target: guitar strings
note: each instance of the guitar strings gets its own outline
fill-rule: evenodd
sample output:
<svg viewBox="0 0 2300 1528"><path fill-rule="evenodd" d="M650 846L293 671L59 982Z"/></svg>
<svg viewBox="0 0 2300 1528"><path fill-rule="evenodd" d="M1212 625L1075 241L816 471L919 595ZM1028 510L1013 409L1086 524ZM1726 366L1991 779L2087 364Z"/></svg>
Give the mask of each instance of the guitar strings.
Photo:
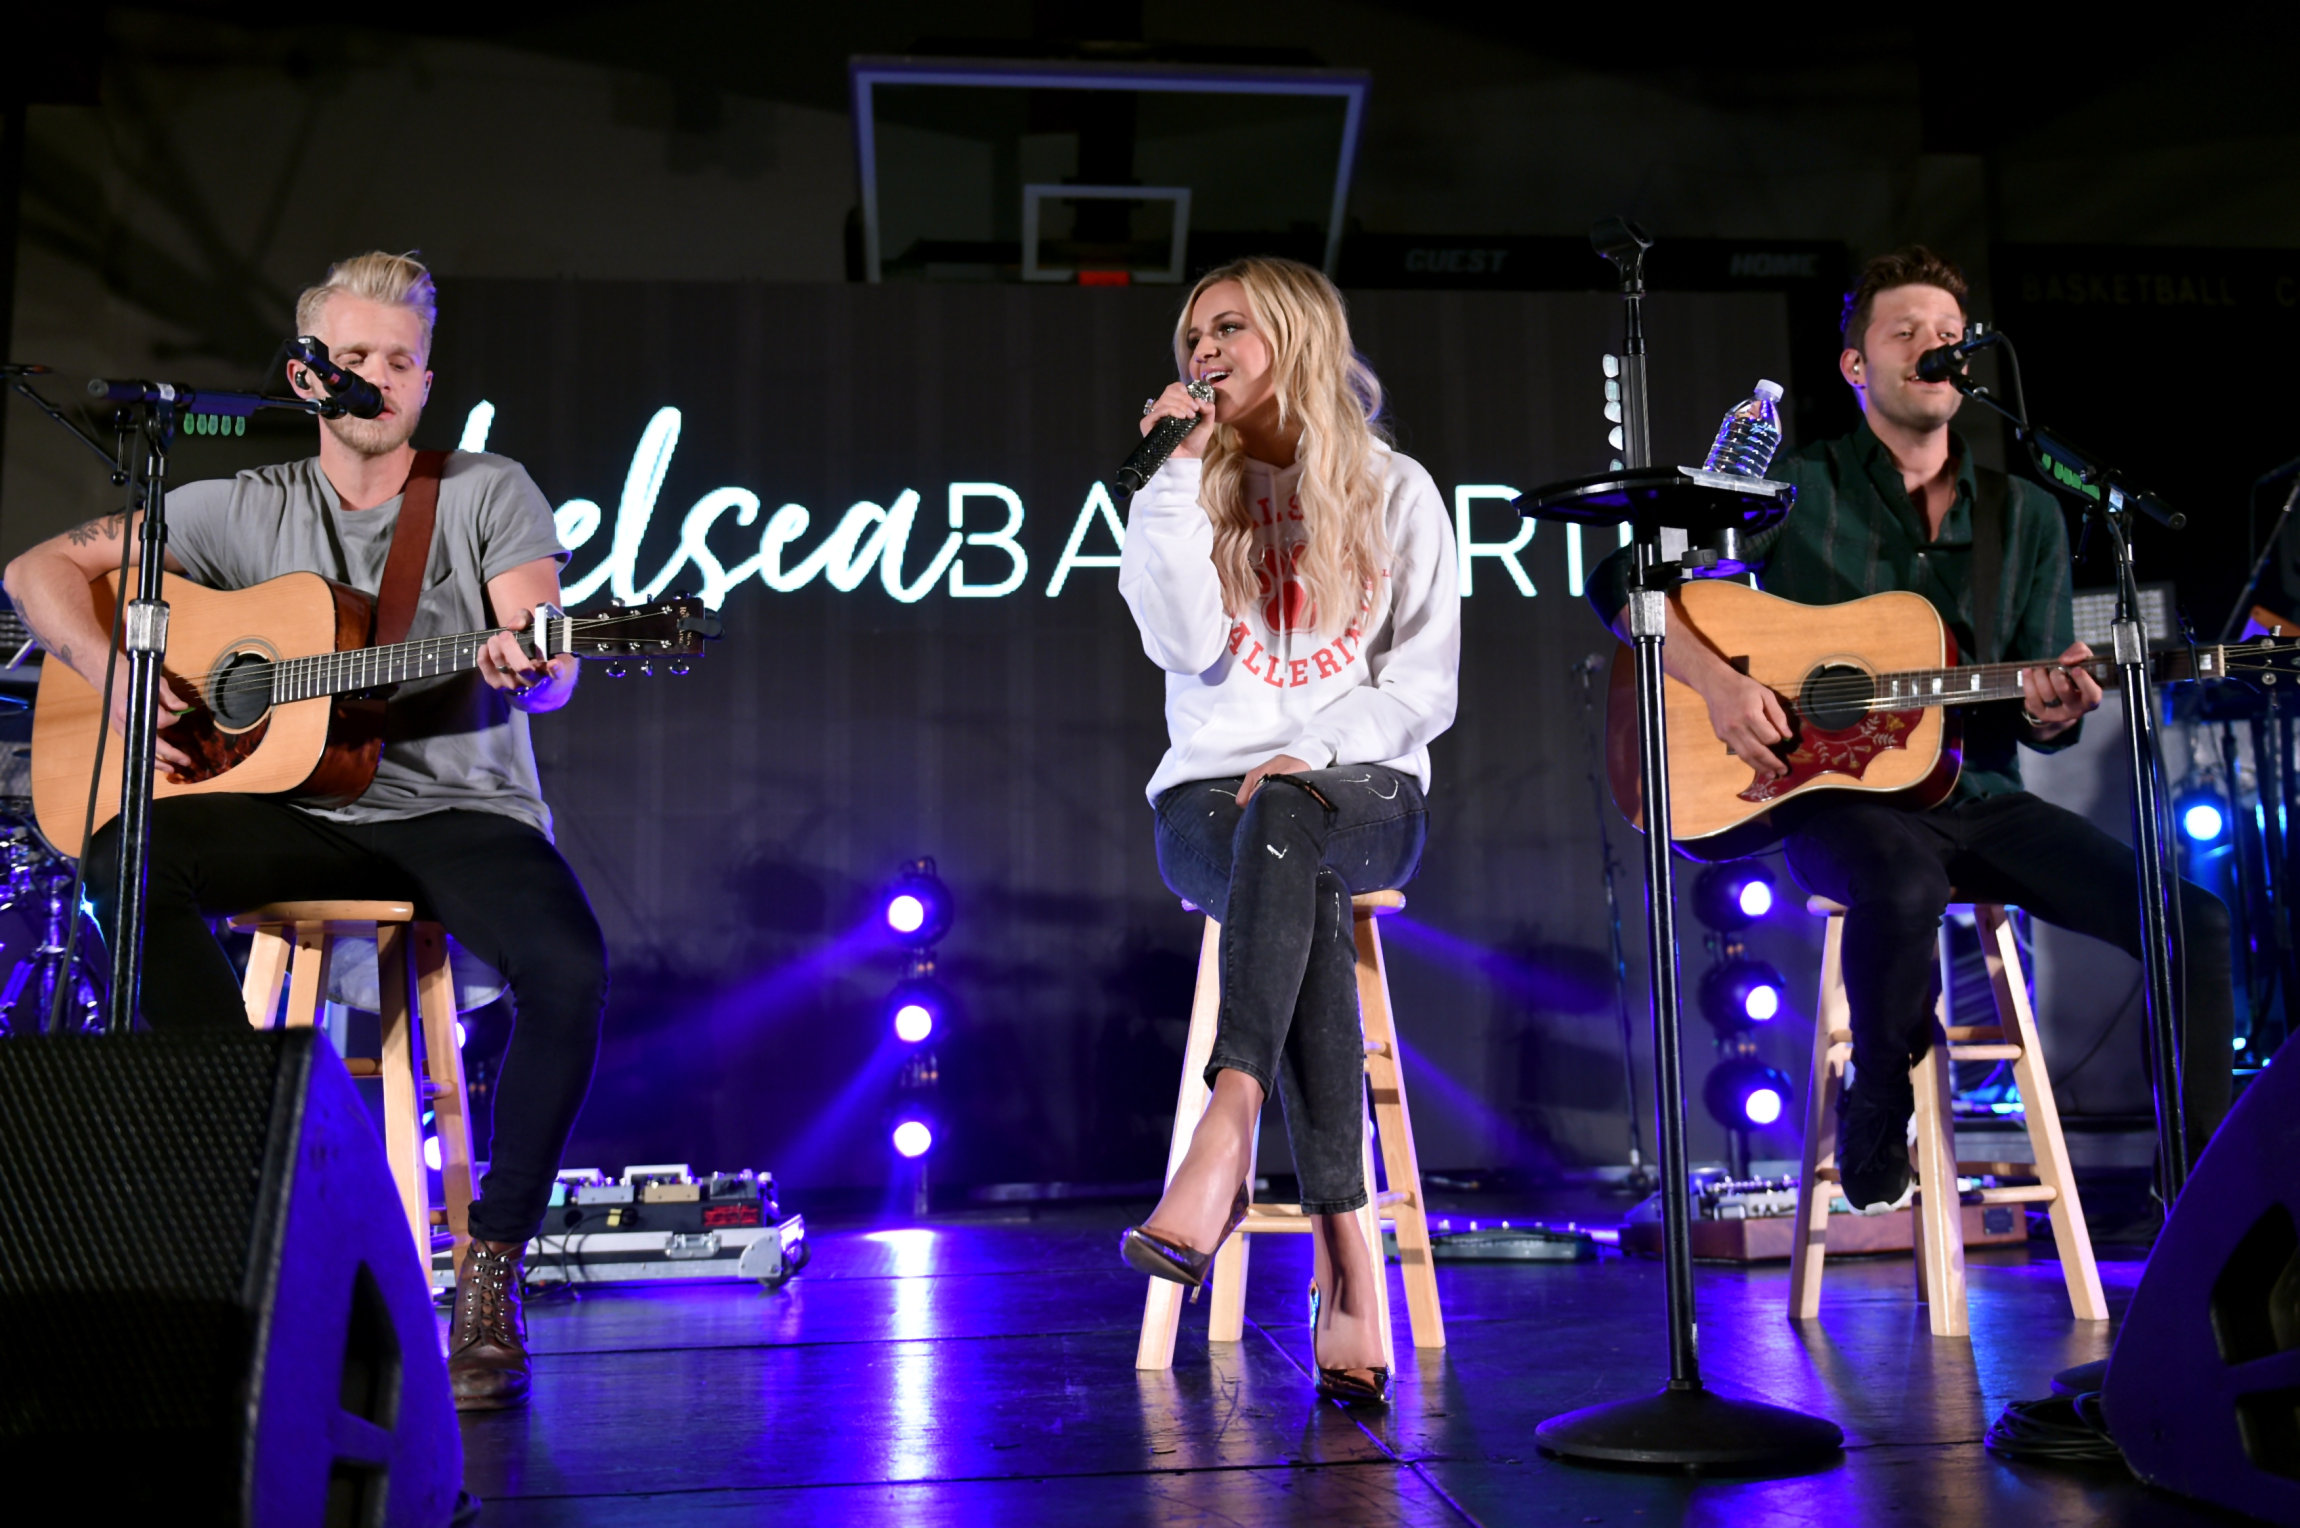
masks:
<svg viewBox="0 0 2300 1528"><path fill-rule="evenodd" d="M420 639L384 647L357 648L268 661L256 674L229 675L214 685L197 687L212 711L219 701L246 695L258 695L289 687L287 680L327 674L330 664L338 671L332 677L342 678L359 665L385 660L419 660L449 654L468 643L473 649L475 662L476 648L508 627ZM662 619L660 611L631 611L602 615L564 618L573 632L595 633L599 628ZM452 671L459 671L470 664L459 660ZM409 679L434 676L414 673ZM377 679L374 684L402 682Z"/></svg>
<svg viewBox="0 0 2300 1528"><path fill-rule="evenodd" d="M1859 673L1817 680L1783 698L1879 711L1918 709L1930 703L1970 703L2021 698L2026 693L2015 677L2027 670L2059 667L2084 670L2100 681L2110 681L2117 667L2113 660L2095 659L2070 666L2046 660L2008 662L1943 669ZM2256 644L2239 644L2221 648L2223 674L2271 669L2273 664L2254 661L2254 656L2291 648L2273 639ZM1896 681L1914 681L1920 684L1936 679L1947 681L1940 689L1922 688L1907 694L1883 693Z"/></svg>

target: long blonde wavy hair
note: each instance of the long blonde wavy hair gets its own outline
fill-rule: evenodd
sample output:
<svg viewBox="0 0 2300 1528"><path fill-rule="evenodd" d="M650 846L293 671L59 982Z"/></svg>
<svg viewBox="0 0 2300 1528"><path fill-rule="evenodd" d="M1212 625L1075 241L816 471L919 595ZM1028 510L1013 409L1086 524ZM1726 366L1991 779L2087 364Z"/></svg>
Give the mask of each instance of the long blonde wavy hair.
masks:
<svg viewBox="0 0 2300 1528"><path fill-rule="evenodd" d="M1189 327L1196 302L1211 286L1233 280L1243 287L1252 316L1273 352L1273 378L1281 425L1299 420L1297 458L1302 470L1297 491L1306 541L1296 572L1309 594L1319 636L1337 635L1356 618L1368 592L1387 571L1391 551L1383 522L1385 479L1377 448L1388 439L1380 421L1384 397L1378 378L1352 345L1343 296L1320 271L1291 260L1252 256L1205 273L1184 302L1174 333L1175 361L1185 381L1190 375ZM1254 565L1254 527L1244 488L1245 451L1236 430L1217 424L1204 454L1201 500L1214 524L1213 558L1228 611L1249 611L1262 593Z"/></svg>

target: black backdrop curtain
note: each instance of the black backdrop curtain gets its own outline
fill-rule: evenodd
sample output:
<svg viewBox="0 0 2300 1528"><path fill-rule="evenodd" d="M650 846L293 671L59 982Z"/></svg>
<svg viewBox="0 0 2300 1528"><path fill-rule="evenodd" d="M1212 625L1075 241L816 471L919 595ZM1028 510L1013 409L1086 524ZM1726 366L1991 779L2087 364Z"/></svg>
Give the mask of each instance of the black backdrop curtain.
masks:
<svg viewBox="0 0 2300 1528"><path fill-rule="evenodd" d="M943 1043L943 1181L1140 1181L1158 1174L1173 1105L1198 932L1157 880L1142 785L1164 745L1159 686L1106 566L1076 566L1047 593L1080 514L1088 558L1116 550L1088 495L1129 446L1141 398L1165 384L1176 289L638 284L467 280L446 293L425 445L451 446L482 399L494 407L487 447L523 461L572 523L599 522L567 569L572 584L608 561L620 523L630 586L643 591L676 554L689 509L721 488L756 495L725 494L704 543L726 569L751 558L786 503L812 516L778 560L788 584L857 502L916 509L898 584L913 593L950 533L951 484L968 484L959 554L968 586L997 588L1017 564L993 539L1019 508L1027 572L1010 594L953 598L947 571L908 603L889 594L877 561L843 592L828 569L784 592L750 577L725 595L727 635L689 677L611 680L592 667L573 706L534 728L559 839L597 904L616 962L607 1045L570 1165L687 1160L702 1168L767 1167L799 1187L887 1182L886 1112L896 1048L879 1013L897 958L864 928L877 889L905 858L934 855L958 902L940 968L960 1007ZM1612 643L1568 585L1563 528L1543 525L1516 558L1477 556L1466 610L1460 721L1434 748L1433 839L1406 918L1385 926L1425 1165L1620 1160L1623 1103L1574 660ZM1351 298L1357 341L1388 386L1395 434L1451 498L1461 485L1523 488L1606 465L1599 357L1618 343L1619 303L1603 295L1365 292ZM1763 376L1791 380L1779 296L1661 296L1650 303L1658 455L1698 462L1719 415ZM665 444L664 408L679 411L646 536L629 546L649 474L632 472L642 441ZM1517 528L1498 498L1471 499L1474 539L1506 544ZM1794 1033L1769 1058L1801 1076ZM866 511L850 562L878 546ZM698 587L691 561L671 586Z"/></svg>

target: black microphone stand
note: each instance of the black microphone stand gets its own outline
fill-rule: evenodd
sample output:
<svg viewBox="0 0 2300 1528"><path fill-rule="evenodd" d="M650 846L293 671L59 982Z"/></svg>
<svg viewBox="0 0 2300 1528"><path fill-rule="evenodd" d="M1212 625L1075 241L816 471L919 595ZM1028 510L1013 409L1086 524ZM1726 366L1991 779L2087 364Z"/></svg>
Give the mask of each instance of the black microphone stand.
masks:
<svg viewBox="0 0 2300 1528"><path fill-rule="evenodd" d="M1629 595L1629 621L1634 650L1647 891L1647 939L1655 1049L1658 1171L1662 1201L1669 1364L1668 1386L1654 1394L1594 1405L1549 1418L1535 1430L1543 1449L1579 1461L1655 1466L1748 1468L1819 1459L1841 1450L1843 1433L1833 1423L1785 1408L1721 1396L1703 1386L1699 1373L1690 1226L1692 1212L1686 1132L1663 663L1669 593L1682 576L1683 562L1714 561L1687 552L1688 532L1665 527L1651 514L1633 516L1633 573ZM1633 223L1617 218L1597 225L1591 244L1618 268L1626 317L1622 369L1624 467L1634 476L1651 465L1646 393L1642 260L1652 241Z"/></svg>
<svg viewBox="0 0 2300 1528"><path fill-rule="evenodd" d="M90 394L119 404L114 423L123 431L120 457L113 469L113 482L127 484L127 517L141 511L136 595L126 602L110 662L125 651L129 667L121 793L117 906L109 938L111 972L105 1031L118 1035L131 1029L139 1007L158 719L155 712L170 615L163 588L166 537L165 484L170 449L183 422L196 416L240 421L262 408L282 408L326 414L329 406L315 401L245 393L205 392L165 383L109 383L91 382ZM100 455L103 449L23 380L30 368L9 368L13 387Z"/></svg>
<svg viewBox="0 0 2300 1528"><path fill-rule="evenodd" d="M2112 630L2113 655L2120 675L2126 721L2127 756L2133 783L2133 818L2141 920L2143 977L2156 1119L2159 1196L2168 1215L2186 1182L2188 1156L2181 1041L2185 1027L2172 899L2179 883L2172 867L2164 764L2130 534L2136 510L2172 530L2184 527L2185 518L2103 458L2029 422L2024 408L2010 408L1989 388L1958 368L1947 375L1962 395L1984 403L2008 420L2050 484L2077 499L2109 538L2116 568L2117 600Z"/></svg>
<svg viewBox="0 0 2300 1528"><path fill-rule="evenodd" d="M1634 1059L1634 1042L1621 907L1617 886L1620 862L1612 847L1608 825L1601 737L1594 701L1594 680L1602 665L1594 653L1571 668L1582 690L1582 712L1587 776L1597 820L1608 923L1611 962L1621 1043L1629 1144L1627 1187L1640 1194L1650 1193L1655 1184L1653 1168L1645 1161Z"/></svg>

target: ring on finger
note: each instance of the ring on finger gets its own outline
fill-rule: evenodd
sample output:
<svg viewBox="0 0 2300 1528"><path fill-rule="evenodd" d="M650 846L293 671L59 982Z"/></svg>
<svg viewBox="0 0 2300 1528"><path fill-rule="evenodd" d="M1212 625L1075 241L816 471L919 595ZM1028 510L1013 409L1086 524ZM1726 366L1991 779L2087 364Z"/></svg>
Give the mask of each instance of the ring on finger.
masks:
<svg viewBox="0 0 2300 1528"><path fill-rule="evenodd" d="M1155 397L1145 399L1141 412L1143 417L1148 417L1157 402Z"/></svg>

